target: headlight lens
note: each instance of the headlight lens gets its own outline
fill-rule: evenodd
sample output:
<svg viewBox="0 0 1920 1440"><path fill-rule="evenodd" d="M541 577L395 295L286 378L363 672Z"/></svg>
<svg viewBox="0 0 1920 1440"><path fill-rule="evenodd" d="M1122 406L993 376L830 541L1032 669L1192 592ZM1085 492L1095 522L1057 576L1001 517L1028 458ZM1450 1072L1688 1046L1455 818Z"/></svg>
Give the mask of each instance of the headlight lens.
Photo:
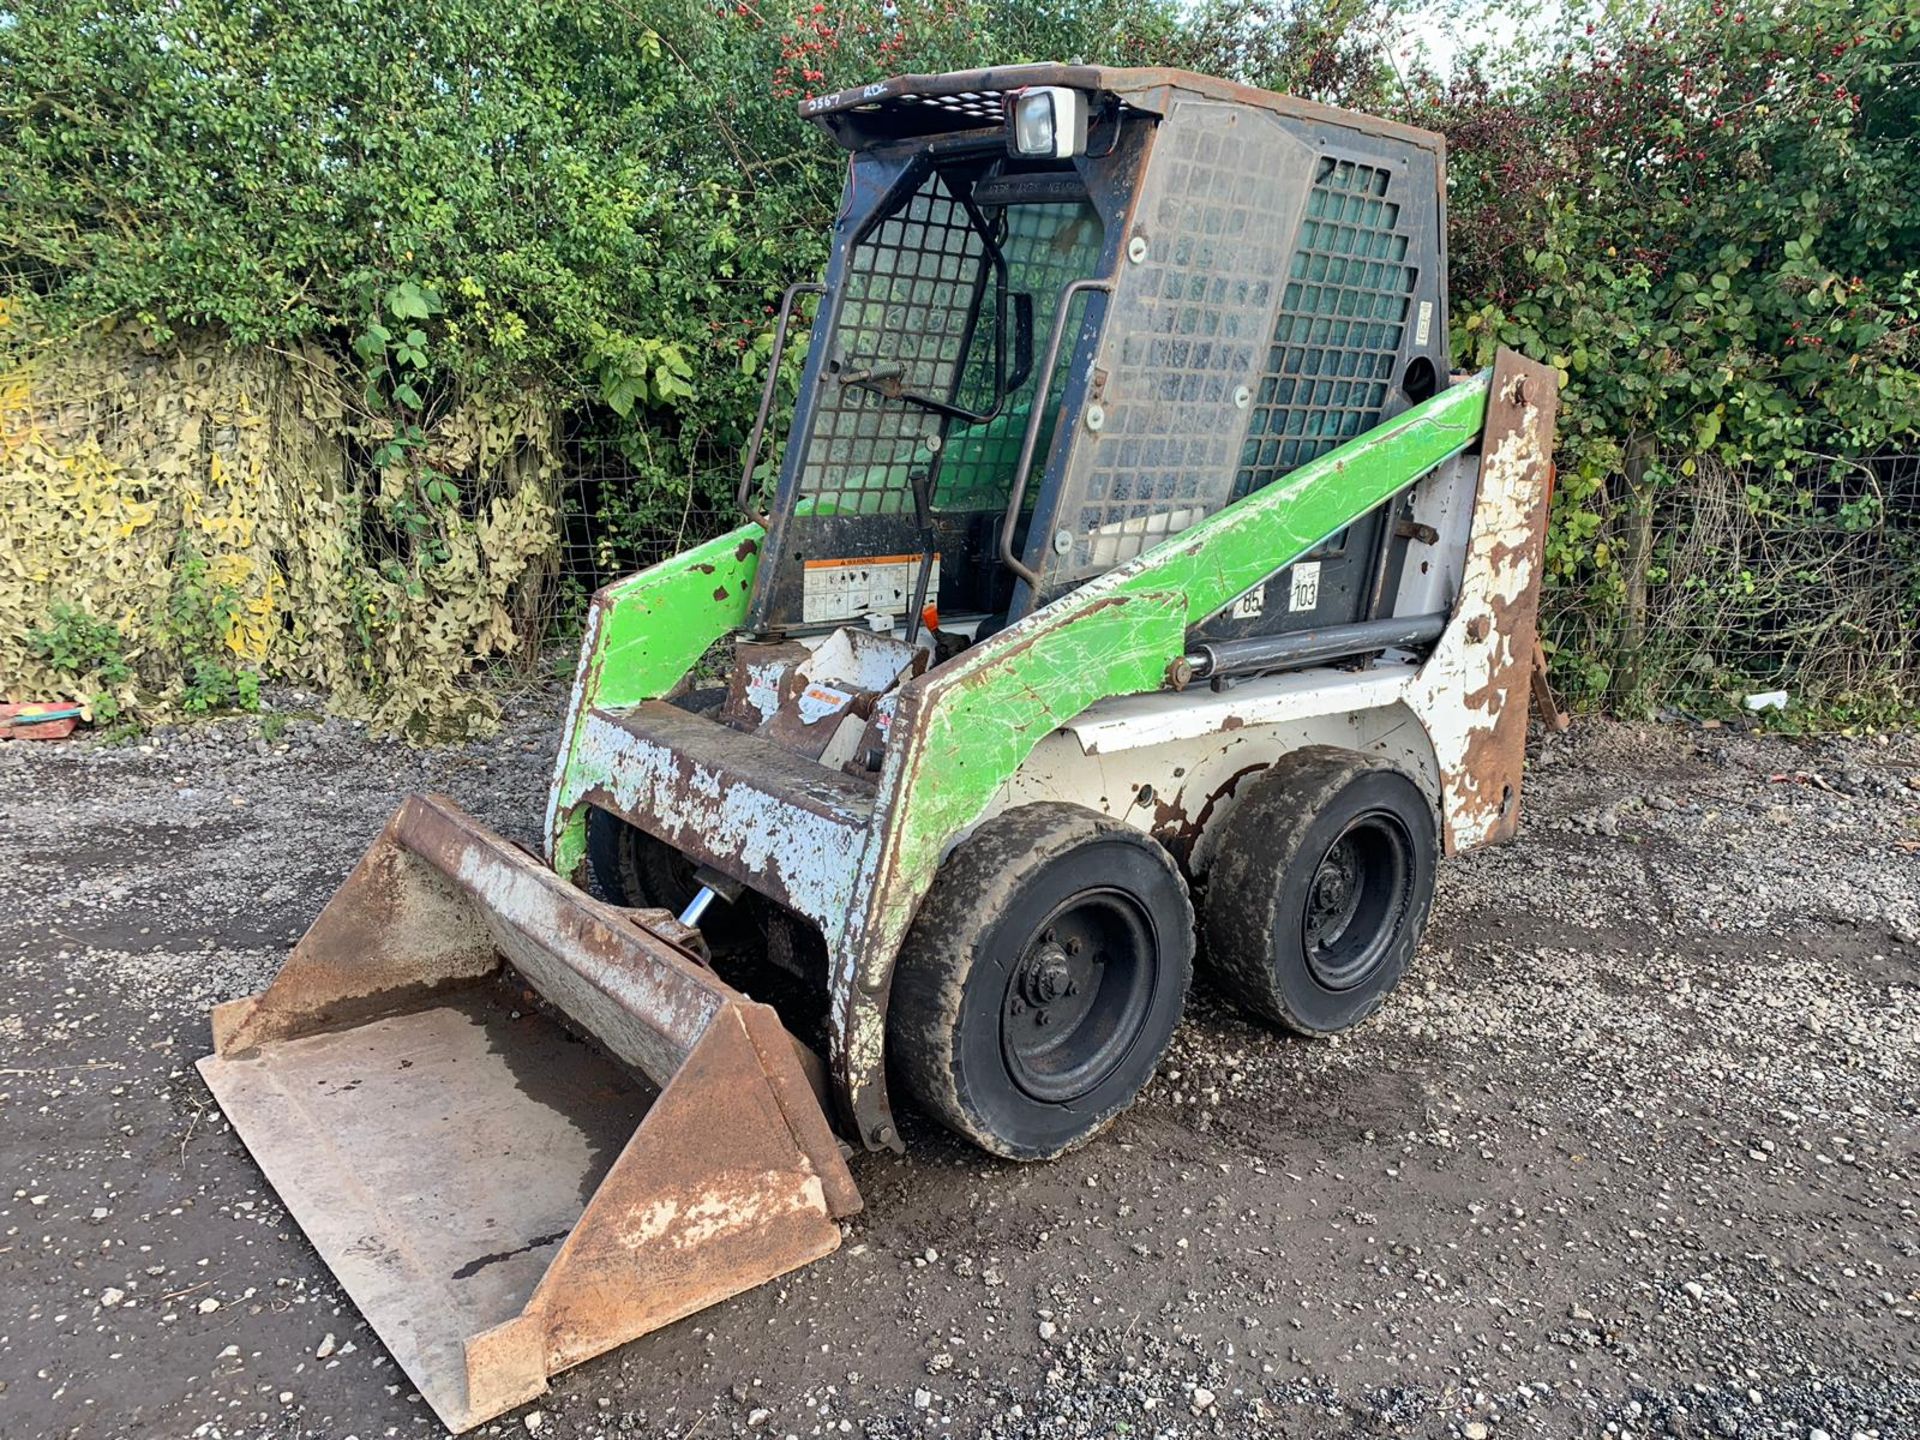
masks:
<svg viewBox="0 0 1920 1440"><path fill-rule="evenodd" d="M1055 128L1054 97L1050 92L1043 90L1021 95L1015 102L1014 129L1015 148L1019 154L1030 156L1051 156L1055 154Z"/></svg>

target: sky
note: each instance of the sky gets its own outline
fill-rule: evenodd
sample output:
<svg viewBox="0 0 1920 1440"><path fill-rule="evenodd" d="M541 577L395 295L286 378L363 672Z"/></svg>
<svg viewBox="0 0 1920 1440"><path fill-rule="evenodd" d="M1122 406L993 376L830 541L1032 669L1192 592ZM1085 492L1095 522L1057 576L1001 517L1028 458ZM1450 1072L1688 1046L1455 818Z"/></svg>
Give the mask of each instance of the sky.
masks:
<svg viewBox="0 0 1920 1440"><path fill-rule="evenodd" d="M1449 72L1460 54L1472 45L1489 41L1501 46L1517 37L1522 22L1536 27L1550 23L1561 8L1557 0L1546 0L1531 12L1523 5L1493 3L1489 0L1436 0L1406 17L1406 39L1396 52L1397 58L1410 59L1424 48L1431 64L1443 74Z"/></svg>

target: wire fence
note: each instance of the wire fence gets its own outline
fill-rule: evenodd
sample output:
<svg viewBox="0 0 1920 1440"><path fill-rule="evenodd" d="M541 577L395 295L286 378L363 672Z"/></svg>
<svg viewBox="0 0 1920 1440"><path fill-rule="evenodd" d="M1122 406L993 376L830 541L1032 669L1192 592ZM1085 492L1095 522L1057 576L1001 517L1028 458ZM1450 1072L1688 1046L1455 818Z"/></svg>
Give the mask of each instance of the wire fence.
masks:
<svg viewBox="0 0 1920 1440"><path fill-rule="evenodd" d="M1697 458L1689 476L1676 458L1655 492L1645 566L1637 587L1616 569L1550 587L1543 599L1543 629L1553 651L1555 683L1577 708L1704 716L1739 709L1749 695L1785 689L1792 704L1816 709L1909 714L1920 704L1920 454L1815 462L1783 488L1778 477ZM592 591L734 527L742 518L732 505L710 499L714 483L685 485L662 500L659 478L589 438L570 445L559 552L561 594L552 612L562 634L576 629ZM1631 523L1625 498L1602 510L1603 534L1618 538Z"/></svg>
<svg viewBox="0 0 1920 1440"><path fill-rule="evenodd" d="M1894 715L1920 704L1920 455L1892 455L1863 460L1824 460L1803 467L1786 486L1774 472L1757 473L1696 457L1691 476L1674 466L1654 494L1643 573L1602 574L1548 590L1543 627L1555 650L1555 679L1581 703L1637 713L1715 714L1743 706L1747 698L1784 691L1787 703L1816 710ZM1625 537L1634 519L1624 501L1604 517L1603 536Z"/></svg>
<svg viewBox="0 0 1920 1440"><path fill-rule="evenodd" d="M582 424L565 438L557 557L561 582L554 617L562 633L576 629L592 592L614 580L649 567L740 525L744 518L731 502L713 498L724 488L724 473L670 474L657 465L641 463L590 425Z"/></svg>

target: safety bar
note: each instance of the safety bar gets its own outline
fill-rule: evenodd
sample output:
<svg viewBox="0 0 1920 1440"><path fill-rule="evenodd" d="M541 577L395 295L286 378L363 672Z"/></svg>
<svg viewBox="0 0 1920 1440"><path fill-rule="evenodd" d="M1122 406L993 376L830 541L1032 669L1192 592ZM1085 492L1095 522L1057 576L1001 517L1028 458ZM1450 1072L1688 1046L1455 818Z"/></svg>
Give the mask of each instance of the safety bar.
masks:
<svg viewBox="0 0 1920 1440"><path fill-rule="evenodd" d="M1014 536L1042 423L1044 418L1053 375L1073 301L1079 293L1096 291L1110 294L1114 288L1112 280L1084 278L1069 282L1061 291L1046 353L1036 382L1026 429L1014 470L1000 541L1000 559L1018 576L1037 591L1041 578L1014 553Z"/></svg>
<svg viewBox="0 0 1920 1440"><path fill-rule="evenodd" d="M774 343L768 359L768 372L755 422L751 432L736 498L738 505L747 516L764 527L770 525L770 517L753 506L749 499L759 452L772 408L794 300L804 293L825 294L825 285L819 282L803 281L790 285L783 294L777 320Z"/></svg>

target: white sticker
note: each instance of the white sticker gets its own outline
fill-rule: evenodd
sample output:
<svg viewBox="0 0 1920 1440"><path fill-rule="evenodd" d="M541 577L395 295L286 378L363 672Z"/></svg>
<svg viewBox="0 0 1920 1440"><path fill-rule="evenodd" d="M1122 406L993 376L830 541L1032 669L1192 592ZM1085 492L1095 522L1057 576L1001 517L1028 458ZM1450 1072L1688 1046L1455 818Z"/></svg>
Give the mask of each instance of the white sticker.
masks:
<svg viewBox="0 0 1920 1440"><path fill-rule="evenodd" d="M1308 611L1317 609L1321 566L1318 561L1303 561L1295 564L1291 570L1289 601L1289 610L1293 612Z"/></svg>
<svg viewBox="0 0 1920 1440"><path fill-rule="evenodd" d="M1230 616L1234 619L1251 619L1260 617L1264 613L1265 584L1240 597L1231 607Z"/></svg>
<svg viewBox="0 0 1920 1440"><path fill-rule="evenodd" d="M807 624L851 620L875 612L893 616L903 615L910 608L922 556L914 554L811 561L804 563L802 616ZM936 555L930 568L927 592L930 599L939 593L939 559Z"/></svg>
<svg viewBox="0 0 1920 1440"><path fill-rule="evenodd" d="M1434 305L1432 301L1421 301L1418 310L1415 340L1416 346L1424 347L1428 344Z"/></svg>
<svg viewBox="0 0 1920 1440"><path fill-rule="evenodd" d="M850 704L853 698L851 694L831 686L819 684L810 684L803 689L797 698L796 708L802 722L811 725L828 716L838 714Z"/></svg>

